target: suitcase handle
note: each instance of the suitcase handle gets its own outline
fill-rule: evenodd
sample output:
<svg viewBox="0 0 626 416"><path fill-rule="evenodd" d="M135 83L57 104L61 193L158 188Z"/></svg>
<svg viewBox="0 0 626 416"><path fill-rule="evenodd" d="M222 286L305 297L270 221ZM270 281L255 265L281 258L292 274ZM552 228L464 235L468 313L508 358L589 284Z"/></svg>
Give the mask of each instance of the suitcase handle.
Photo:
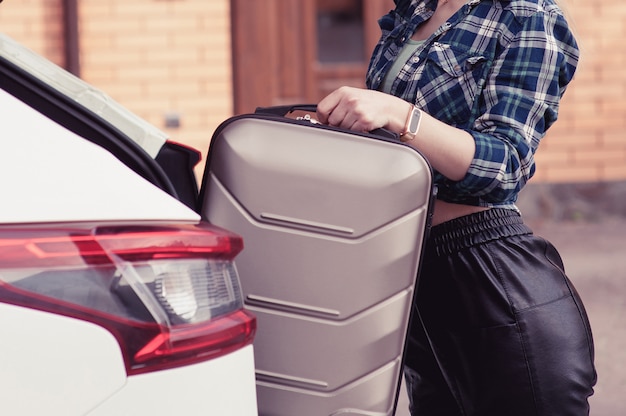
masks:
<svg viewBox="0 0 626 416"><path fill-rule="evenodd" d="M296 104L294 105L273 106L267 107L257 107L254 114L266 114L280 116L285 116L296 111L317 112L317 104Z"/></svg>
<svg viewBox="0 0 626 416"><path fill-rule="evenodd" d="M317 109L317 104L295 104L289 105L263 107L257 107L254 114L265 114L283 117L295 111L303 111L316 113ZM370 134L390 139L398 140L399 135L389 130L382 128L378 128L370 132Z"/></svg>

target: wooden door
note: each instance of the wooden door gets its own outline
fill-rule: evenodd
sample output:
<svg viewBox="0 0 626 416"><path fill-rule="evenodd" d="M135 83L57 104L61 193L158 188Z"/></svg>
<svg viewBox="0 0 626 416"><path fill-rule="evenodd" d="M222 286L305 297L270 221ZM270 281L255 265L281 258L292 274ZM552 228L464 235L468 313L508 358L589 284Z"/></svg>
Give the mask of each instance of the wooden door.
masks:
<svg viewBox="0 0 626 416"><path fill-rule="evenodd" d="M232 17L235 114L253 111L258 106L304 103L316 103L328 93L341 85L364 86L365 73L371 52L380 34L377 21L393 4L388 0L232 0Z"/></svg>

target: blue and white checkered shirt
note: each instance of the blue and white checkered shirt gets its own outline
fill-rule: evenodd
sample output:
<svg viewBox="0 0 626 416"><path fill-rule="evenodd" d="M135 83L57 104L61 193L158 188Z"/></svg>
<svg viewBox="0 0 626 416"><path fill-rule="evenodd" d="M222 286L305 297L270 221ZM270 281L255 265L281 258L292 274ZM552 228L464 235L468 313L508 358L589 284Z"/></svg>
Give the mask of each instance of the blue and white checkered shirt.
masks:
<svg viewBox="0 0 626 416"><path fill-rule="evenodd" d="M475 156L464 179L453 182L435 171L435 181L439 189L438 198L446 201L479 206L514 208L519 191L533 175L535 168L533 155L546 131L556 120L560 100L576 69L579 53L576 41L561 11L553 0L470 0L434 34L416 54L408 59L391 86L391 93L415 104L425 112L446 123L469 132L477 142ZM377 90L397 55L418 26L433 14L438 0L395 0L396 8L379 20L382 36L373 53L367 75L367 87Z"/></svg>

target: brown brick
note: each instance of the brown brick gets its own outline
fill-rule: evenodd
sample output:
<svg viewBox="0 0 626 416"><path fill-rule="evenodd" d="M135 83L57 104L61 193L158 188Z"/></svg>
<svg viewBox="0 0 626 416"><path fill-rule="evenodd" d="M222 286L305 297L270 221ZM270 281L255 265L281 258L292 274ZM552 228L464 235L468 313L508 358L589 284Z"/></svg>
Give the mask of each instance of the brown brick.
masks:
<svg viewBox="0 0 626 416"><path fill-rule="evenodd" d="M593 182L601 179L602 167L593 165L583 166L572 165L568 166L551 166L545 170L544 181L549 182L563 183L566 182Z"/></svg>

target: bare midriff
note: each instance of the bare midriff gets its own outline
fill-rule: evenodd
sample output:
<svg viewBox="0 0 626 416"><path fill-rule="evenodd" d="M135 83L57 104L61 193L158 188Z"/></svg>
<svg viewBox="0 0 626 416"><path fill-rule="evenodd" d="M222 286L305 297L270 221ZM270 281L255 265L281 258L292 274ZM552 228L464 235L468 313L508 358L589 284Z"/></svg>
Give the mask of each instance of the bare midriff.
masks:
<svg viewBox="0 0 626 416"><path fill-rule="evenodd" d="M441 200L436 200L435 202L433 214L432 225L434 226L453 219L490 209L489 207L484 207L465 205L449 203Z"/></svg>

